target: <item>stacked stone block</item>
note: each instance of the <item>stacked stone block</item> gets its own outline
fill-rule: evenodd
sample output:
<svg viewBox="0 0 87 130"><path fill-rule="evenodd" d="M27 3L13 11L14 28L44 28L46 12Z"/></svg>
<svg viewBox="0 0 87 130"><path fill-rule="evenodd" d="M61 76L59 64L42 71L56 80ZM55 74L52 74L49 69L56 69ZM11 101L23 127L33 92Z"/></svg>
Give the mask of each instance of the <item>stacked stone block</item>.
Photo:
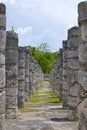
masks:
<svg viewBox="0 0 87 130"><path fill-rule="evenodd" d="M54 91L55 91L58 97L62 98L62 84L63 83L62 79L63 81L62 76L62 72L63 74L62 67L63 63L62 58L63 54L62 56L63 52L63 51L61 48L58 54L57 58L53 66L52 67L52 68L50 72L50 83L53 90Z"/></svg>
<svg viewBox="0 0 87 130"><path fill-rule="evenodd" d="M59 93L58 88L59 90L58 85L58 79L59 75L58 70L59 72L58 60L58 56L55 62L52 67L51 71L50 72L50 84L52 88L53 91L56 92L56 93L59 97Z"/></svg>
<svg viewBox="0 0 87 130"><path fill-rule="evenodd" d="M68 107L68 119L71 120L76 120L78 119L77 112L77 108L78 104L77 100L80 84L78 82L78 72L79 68L78 55L78 46L79 42L78 31L78 27L74 27L68 30L68 43L67 48L68 46L67 53L67 67L68 71L67 69L68 73L68 87L69 85L68 93L68 97L67 101Z"/></svg>
<svg viewBox="0 0 87 130"><path fill-rule="evenodd" d="M30 72L29 70L30 74L30 90L31 94L33 94L40 84L42 81L43 83L43 74L41 68L36 60L31 57L30 60Z"/></svg>
<svg viewBox="0 0 87 130"><path fill-rule="evenodd" d="M66 110L67 106L67 102L68 92L69 86L68 85L68 81L67 76L68 78L67 67L67 40L65 41L63 41L63 85L62 96L63 108L65 108Z"/></svg>
<svg viewBox="0 0 87 130"><path fill-rule="evenodd" d="M79 88L78 103L79 107L78 105L79 121L79 130L87 130L87 2L85 1L86 2L81 2L78 6L78 10L79 18L78 16L79 30L79 40L80 38L79 47L79 63L80 69L78 75L78 80L81 85L80 90Z"/></svg>
<svg viewBox="0 0 87 130"><path fill-rule="evenodd" d="M26 47L25 49L25 100L27 101L29 97L29 51Z"/></svg>
<svg viewBox="0 0 87 130"><path fill-rule="evenodd" d="M63 85L63 51L62 47L59 51L58 62L58 67L59 69L58 74L59 72L58 81L58 87L57 87L59 95L58 93L58 95L62 101L62 97Z"/></svg>
<svg viewBox="0 0 87 130"><path fill-rule="evenodd" d="M6 8L4 4L0 3L0 130L5 130L5 52L6 38Z"/></svg>
<svg viewBox="0 0 87 130"><path fill-rule="evenodd" d="M23 47L19 47L18 50L18 106L19 108L23 108L25 104L25 51Z"/></svg>
<svg viewBox="0 0 87 130"><path fill-rule="evenodd" d="M5 34L7 35L6 44L6 86L5 90L6 96L6 118L15 118L17 117L18 107L18 37L17 33L16 33L9 31Z"/></svg>
<svg viewBox="0 0 87 130"><path fill-rule="evenodd" d="M29 95L30 97L33 93L32 88L33 81L32 74L32 56L30 52L29 61L30 61L29 68Z"/></svg>

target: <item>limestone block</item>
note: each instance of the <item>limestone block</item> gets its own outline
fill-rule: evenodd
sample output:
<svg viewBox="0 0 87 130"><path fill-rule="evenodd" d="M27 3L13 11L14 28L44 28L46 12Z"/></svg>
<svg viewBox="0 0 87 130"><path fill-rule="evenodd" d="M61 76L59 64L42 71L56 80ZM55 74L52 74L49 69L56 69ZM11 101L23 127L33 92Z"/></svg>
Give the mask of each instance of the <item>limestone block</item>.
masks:
<svg viewBox="0 0 87 130"><path fill-rule="evenodd" d="M70 38L74 37L78 36L78 27L77 26L70 28L68 31L68 39L72 39Z"/></svg>
<svg viewBox="0 0 87 130"><path fill-rule="evenodd" d="M87 72L86 71L80 70L78 73L78 80L80 84L81 84L83 89L86 91L87 91Z"/></svg>
<svg viewBox="0 0 87 130"><path fill-rule="evenodd" d="M63 90L68 90L69 88L68 82L64 82L63 80Z"/></svg>
<svg viewBox="0 0 87 130"><path fill-rule="evenodd" d="M72 82L78 81L78 72L77 71L75 72L74 70L70 69L68 69L68 75L67 79L69 83L74 83Z"/></svg>
<svg viewBox="0 0 87 130"><path fill-rule="evenodd" d="M85 98L83 102L79 104L78 108L79 122L79 130L86 130L87 128L87 98Z"/></svg>
<svg viewBox="0 0 87 130"><path fill-rule="evenodd" d="M75 109L72 109L68 110L68 119L72 121L75 121L76 120L77 122L78 118L78 114L77 109L73 108Z"/></svg>
<svg viewBox="0 0 87 130"><path fill-rule="evenodd" d="M11 64L6 66L7 70L6 68L6 75L9 77L7 78L12 78L10 77L14 78L18 78L18 64Z"/></svg>
<svg viewBox="0 0 87 130"><path fill-rule="evenodd" d="M85 64L87 64L87 43L85 41L82 45L82 42L79 46L79 59L80 63ZM84 53L85 53L85 54L84 55Z"/></svg>
<svg viewBox="0 0 87 130"><path fill-rule="evenodd" d="M0 15L0 20L1 18L0 23L0 29L4 29L2 30L6 29L6 16L4 15Z"/></svg>
<svg viewBox="0 0 87 130"><path fill-rule="evenodd" d="M5 85L5 67L1 67L0 70L0 92L4 89Z"/></svg>
<svg viewBox="0 0 87 130"><path fill-rule="evenodd" d="M79 63L77 59L71 59L67 60L68 67L74 70L77 70L79 67Z"/></svg>
<svg viewBox="0 0 87 130"><path fill-rule="evenodd" d="M23 56L21 60L19 56L19 59L18 64L20 68L25 68L25 61L24 63L25 59L25 57L23 60Z"/></svg>
<svg viewBox="0 0 87 130"><path fill-rule="evenodd" d="M18 113L18 109L17 108L15 109L16 108L10 109L10 108L6 110L6 118L9 119L15 119L17 117Z"/></svg>
<svg viewBox="0 0 87 130"><path fill-rule="evenodd" d="M76 108L78 104L77 97L68 96L68 106L71 106L72 108Z"/></svg>
<svg viewBox="0 0 87 130"><path fill-rule="evenodd" d="M7 96L6 99L6 107L10 108L8 109L15 108L13 109L17 108L17 102L18 104L17 99L17 95L12 97L11 96Z"/></svg>
<svg viewBox="0 0 87 130"><path fill-rule="evenodd" d="M4 31L0 30L0 51L4 51L5 50L5 46L4 42L6 42L6 31Z"/></svg>
<svg viewBox="0 0 87 130"><path fill-rule="evenodd" d="M1 115L0 113L0 130L5 130L5 114L3 114Z"/></svg>
<svg viewBox="0 0 87 130"><path fill-rule="evenodd" d="M5 56L1 51L0 53L0 65L4 65L5 61Z"/></svg>
<svg viewBox="0 0 87 130"><path fill-rule="evenodd" d="M6 87L5 90L6 94L8 94L10 96L17 96L18 94L18 90L17 86L13 87L15 86L12 87L8 86L10 87Z"/></svg>
<svg viewBox="0 0 87 130"><path fill-rule="evenodd" d="M79 22L82 21L83 21L87 19L87 2L86 1L84 2L79 3L78 7L79 19L78 18Z"/></svg>
<svg viewBox="0 0 87 130"><path fill-rule="evenodd" d="M25 91L21 90L23 91L18 91L18 106L19 108L23 108L25 105Z"/></svg>
<svg viewBox="0 0 87 130"><path fill-rule="evenodd" d="M5 112L5 93L4 90L1 94L0 92L0 115L4 114Z"/></svg>
<svg viewBox="0 0 87 130"><path fill-rule="evenodd" d="M18 80L24 80L25 78L25 69L21 68L18 70L19 75Z"/></svg>
<svg viewBox="0 0 87 130"><path fill-rule="evenodd" d="M74 83L70 88L70 95L72 96L76 96L77 98L78 94L80 88L80 84L76 83Z"/></svg>
<svg viewBox="0 0 87 130"><path fill-rule="evenodd" d="M14 87L18 86L18 80L17 80L13 78L13 79L8 80L10 79L6 80L6 87L10 87L12 84L12 88L16 88Z"/></svg>
<svg viewBox="0 0 87 130"><path fill-rule="evenodd" d="M18 89L20 91L25 91L25 81L21 80L19 80L18 83L19 84Z"/></svg>
<svg viewBox="0 0 87 130"><path fill-rule="evenodd" d="M78 50L68 50L67 53L67 57L68 59L72 59L75 58L76 59L77 58L78 60Z"/></svg>
<svg viewBox="0 0 87 130"><path fill-rule="evenodd" d="M76 37L73 37L68 40L67 44L68 48L78 48L79 43L79 39L76 35Z"/></svg>
<svg viewBox="0 0 87 130"><path fill-rule="evenodd" d="M18 60L18 51L16 50L15 49L13 54L13 50L7 50L6 53L6 62L13 63L13 64L17 62ZM13 59L14 59L14 60L13 61Z"/></svg>

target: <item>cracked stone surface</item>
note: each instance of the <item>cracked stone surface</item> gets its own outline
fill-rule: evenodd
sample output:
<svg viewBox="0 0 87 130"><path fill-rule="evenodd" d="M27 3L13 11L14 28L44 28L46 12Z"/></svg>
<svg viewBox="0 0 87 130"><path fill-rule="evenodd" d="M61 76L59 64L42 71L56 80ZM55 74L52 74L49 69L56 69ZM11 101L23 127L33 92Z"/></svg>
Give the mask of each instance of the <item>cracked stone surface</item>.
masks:
<svg viewBox="0 0 87 130"><path fill-rule="evenodd" d="M78 122L73 122L68 120L67 117L67 110L65 110L62 108L62 104L60 103L53 103L45 102L41 102L37 104L29 104L31 108L31 109L25 112L19 114L18 118L13 120L7 120L6 123L6 130L78 130ZM45 82L44 87L39 91L44 92L51 91L51 87L50 89L49 84L48 82ZM43 95L38 95L41 96ZM44 96L46 96L45 94Z"/></svg>

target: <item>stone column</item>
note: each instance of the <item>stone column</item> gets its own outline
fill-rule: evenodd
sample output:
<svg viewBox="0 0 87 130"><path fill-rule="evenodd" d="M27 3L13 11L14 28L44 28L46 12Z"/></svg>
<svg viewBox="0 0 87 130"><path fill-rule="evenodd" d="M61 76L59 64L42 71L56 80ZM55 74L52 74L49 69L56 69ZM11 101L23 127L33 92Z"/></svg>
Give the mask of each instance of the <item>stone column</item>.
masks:
<svg viewBox="0 0 87 130"><path fill-rule="evenodd" d="M32 71L32 56L30 54L29 60L30 64L29 65L29 95L31 96L33 93L33 86L32 88L33 84L33 80Z"/></svg>
<svg viewBox="0 0 87 130"><path fill-rule="evenodd" d="M25 100L27 101L29 97L29 51L26 47L25 49Z"/></svg>
<svg viewBox="0 0 87 130"><path fill-rule="evenodd" d="M51 70L50 73L50 83L53 91L59 96L59 92L58 83L58 56L57 59L53 65Z"/></svg>
<svg viewBox="0 0 87 130"><path fill-rule="evenodd" d="M68 92L68 103L67 101L68 105L68 119L71 120L76 120L78 119L77 112L77 107L78 103L77 100L80 84L78 82L78 71L79 67L78 56L78 46L79 42L78 31L78 27L74 27L68 30L68 43L67 58L67 64L68 72L67 70L68 74L68 83L69 87Z"/></svg>
<svg viewBox="0 0 87 130"><path fill-rule="evenodd" d="M18 106L19 108L23 108L25 104L25 52L23 47L19 47L18 50Z"/></svg>
<svg viewBox="0 0 87 130"><path fill-rule="evenodd" d="M59 61L58 65L59 63L58 67L59 65L59 78L58 76L59 83L58 81L59 94L60 99L62 100L62 96L63 84L63 50L62 47L59 51L59 58L58 63Z"/></svg>
<svg viewBox="0 0 87 130"><path fill-rule="evenodd" d="M67 108L67 103L68 91L69 87L68 84L67 75L68 77L67 68L67 40L65 41L63 41L63 84L62 97L63 104L63 108Z"/></svg>
<svg viewBox="0 0 87 130"><path fill-rule="evenodd" d="M79 48L79 64L80 68L79 72L78 77L79 82L81 85L79 92L78 104L79 104L78 110L79 116L79 130L87 130L87 1L83 2L81 2L78 6L78 11L79 15L78 19L79 27L79 35L80 39Z"/></svg>
<svg viewBox="0 0 87 130"><path fill-rule="evenodd" d="M6 8L4 4L0 3L0 130L5 130L5 52L6 38Z"/></svg>
<svg viewBox="0 0 87 130"><path fill-rule="evenodd" d="M18 37L17 33L16 33L9 31L7 32L6 51L6 86L5 90L6 94L6 118L15 118L17 117L18 107Z"/></svg>

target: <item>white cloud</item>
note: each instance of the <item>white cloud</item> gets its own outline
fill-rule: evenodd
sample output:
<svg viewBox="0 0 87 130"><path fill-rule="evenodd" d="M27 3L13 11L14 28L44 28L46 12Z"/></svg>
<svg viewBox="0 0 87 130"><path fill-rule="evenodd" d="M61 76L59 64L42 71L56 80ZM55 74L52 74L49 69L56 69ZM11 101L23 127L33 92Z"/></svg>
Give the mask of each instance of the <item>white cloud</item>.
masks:
<svg viewBox="0 0 87 130"><path fill-rule="evenodd" d="M15 0L9 0L11 4L15 4Z"/></svg>
<svg viewBox="0 0 87 130"><path fill-rule="evenodd" d="M9 2L11 4L15 4L15 0L0 0L0 2L7 3Z"/></svg>
<svg viewBox="0 0 87 130"><path fill-rule="evenodd" d="M83 0L44 0L0 0L1 1L6 3L8 7L7 14L8 14L7 19L8 17L7 24L10 26L16 26L14 27L19 29L16 29L19 35L20 43L21 45L25 45L31 43L32 45L36 45L36 46L42 42L46 42L52 45L52 50L55 45L55 49L56 51L57 47L56 43L58 43L58 48L61 47L62 40L66 39L67 35L67 29L72 28L70 27L78 25L78 12L77 14L78 7L78 3L85 0ZM33 27L33 32L32 30Z"/></svg>
<svg viewBox="0 0 87 130"><path fill-rule="evenodd" d="M26 35L27 33L31 33L32 32L32 28L33 27L29 26L24 28L20 27L18 28L16 32L21 35Z"/></svg>
<svg viewBox="0 0 87 130"><path fill-rule="evenodd" d="M19 41L19 45L21 46L25 46L30 44L28 43L32 41L32 27L30 26L28 26L24 28L22 27L18 27L20 28L16 29L16 32L18 33Z"/></svg>

